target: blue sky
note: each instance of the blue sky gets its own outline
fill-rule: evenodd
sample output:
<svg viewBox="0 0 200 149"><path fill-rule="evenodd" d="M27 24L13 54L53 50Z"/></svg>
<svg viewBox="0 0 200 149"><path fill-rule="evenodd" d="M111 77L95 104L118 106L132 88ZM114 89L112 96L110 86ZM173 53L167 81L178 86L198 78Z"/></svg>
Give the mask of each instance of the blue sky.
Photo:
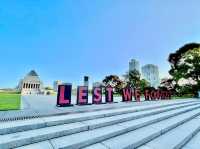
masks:
<svg viewBox="0 0 200 149"><path fill-rule="evenodd" d="M93 81L101 81L105 75L113 74L122 75L128 70L128 62L131 58L135 58L140 61L141 65L151 63L159 66L161 77L166 76L169 68L167 60L168 54L188 42L199 42L200 38L200 0L166 0L168 1L155 0L62 0L1 0L0 9L0 49L1 53L0 74L0 87L13 87L17 85L19 79L21 78L32 69L36 70L46 85L51 85L54 80L62 80L65 82L71 82L77 85L81 83L83 75L89 75Z"/></svg>

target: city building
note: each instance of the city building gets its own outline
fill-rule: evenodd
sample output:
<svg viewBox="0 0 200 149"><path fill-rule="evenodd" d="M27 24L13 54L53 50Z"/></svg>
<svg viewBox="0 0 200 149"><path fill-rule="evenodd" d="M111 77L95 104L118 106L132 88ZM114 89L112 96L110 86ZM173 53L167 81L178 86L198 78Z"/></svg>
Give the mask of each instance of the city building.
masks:
<svg viewBox="0 0 200 149"><path fill-rule="evenodd" d="M34 94L32 95L42 94L43 92L43 84L38 75L33 69L32 71L31 71L22 79L21 79L19 83L18 88L21 92L22 95L29 95Z"/></svg>
<svg viewBox="0 0 200 149"><path fill-rule="evenodd" d="M89 76L84 76L84 78L83 82L84 86L88 86L89 88Z"/></svg>
<svg viewBox="0 0 200 149"><path fill-rule="evenodd" d="M54 81L53 86L54 91L57 92L58 90L58 86L62 84L62 81L58 80L56 81Z"/></svg>
<svg viewBox="0 0 200 149"><path fill-rule="evenodd" d="M158 66L152 64L148 64L142 67L142 77L148 81L152 87L158 88L157 87L159 86L160 82L159 75L159 71Z"/></svg>
<svg viewBox="0 0 200 149"><path fill-rule="evenodd" d="M136 70L140 72L140 70L139 61L138 61L134 59L131 59L130 63L129 61L129 72L135 70Z"/></svg>

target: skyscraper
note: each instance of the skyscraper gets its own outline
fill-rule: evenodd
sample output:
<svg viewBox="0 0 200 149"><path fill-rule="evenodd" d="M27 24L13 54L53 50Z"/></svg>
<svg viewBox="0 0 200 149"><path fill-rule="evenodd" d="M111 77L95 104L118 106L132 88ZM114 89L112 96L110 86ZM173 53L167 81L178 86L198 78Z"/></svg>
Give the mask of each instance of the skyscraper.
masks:
<svg viewBox="0 0 200 149"><path fill-rule="evenodd" d="M89 88L89 76L84 76L84 83L83 81L84 86L88 86Z"/></svg>
<svg viewBox="0 0 200 149"><path fill-rule="evenodd" d="M148 64L142 67L142 77L149 82L151 86L156 88L158 87L160 83L159 74L158 66L152 64Z"/></svg>
<svg viewBox="0 0 200 149"><path fill-rule="evenodd" d="M135 70L136 70L140 72L140 70L139 61L138 61L134 59L131 59L130 63L129 61L129 72Z"/></svg>

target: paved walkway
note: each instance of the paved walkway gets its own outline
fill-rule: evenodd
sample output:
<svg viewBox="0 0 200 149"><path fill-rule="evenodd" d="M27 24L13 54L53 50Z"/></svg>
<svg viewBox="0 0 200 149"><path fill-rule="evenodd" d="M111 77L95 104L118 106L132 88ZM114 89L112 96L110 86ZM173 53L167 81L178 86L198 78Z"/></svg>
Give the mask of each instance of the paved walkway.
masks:
<svg viewBox="0 0 200 149"><path fill-rule="evenodd" d="M128 103L120 102L122 97L115 97L114 100L115 101L119 103L108 104L94 105L89 105L81 106L75 105L72 107L56 107L56 96L43 96L39 95L41 96L22 96L22 105L21 110L4 111L0 111L0 121L5 121L23 119L27 119L31 118L49 116L67 114L84 112L101 110L110 109L120 108L132 106L142 106L150 104L158 105L163 104L167 104L176 102L192 100L197 100L195 99L187 99L175 100L157 101L153 101L133 102ZM76 104L76 98L74 95L72 98L72 104ZM89 103L91 103L91 97L89 97Z"/></svg>

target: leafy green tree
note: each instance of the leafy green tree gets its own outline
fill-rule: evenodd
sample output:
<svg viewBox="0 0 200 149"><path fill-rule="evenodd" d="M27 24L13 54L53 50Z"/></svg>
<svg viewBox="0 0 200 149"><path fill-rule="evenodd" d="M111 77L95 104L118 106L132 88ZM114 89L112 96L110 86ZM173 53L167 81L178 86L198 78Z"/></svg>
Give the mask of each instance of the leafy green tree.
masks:
<svg viewBox="0 0 200 149"><path fill-rule="evenodd" d="M143 94L145 89L146 88L150 86L150 83L144 79L140 80L140 89Z"/></svg>
<svg viewBox="0 0 200 149"><path fill-rule="evenodd" d="M151 86L149 86L144 89L146 90L151 90L152 91L157 89Z"/></svg>
<svg viewBox="0 0 200 149"><path fill-rule="evenodd" d="M163 78L161 81L160 86L158 88L162 90L166 90L171 91L172 95L173 94L177 93L175 91L175 86L176 82L171 78Z"/></svg>
<svg viewBox="0 0 200 149"><path fill-rule="evenodd" d="M123 80L122 80L116 75L108 75L110 76L106 76L103 80L104 81L102 81L104 86L106 87L110 86L114 88L116 93L121 93L121 91L125 84Z"/></svg>
<svg viewBox="0 0 200 149"><path fill-rule="evenodd" d="M134 70L133 71L127 72L124 76L126 83L127 86L134 88L139 88L141 91L143 93L145 89L146 88L150 86L150 83L144 79L141 79L141 74L138 72L140 71Z"/></svg>
<svg viewBox="0 0 200 149"><path fill-rule="evenodd" d="M139 88L140 86L140 79L141 75L140 75L139 71L135 70L131 71L130 71L125 74L124 77L127 84L127 86L134 88Z"/></svg>
<svg viewBox="0 0 200 149"><path fill-rule="evenodd" d="M171 53L169 56L168 61L170 62L171 68L169 72L175 82L175 88L177 92L180 92L181 87L180 86L180 81L184 79L184 80L188 81L188 84L191 85L192 89L191 91L195 94L193 95L197 95L197 92L200 88L200 44L196 43L191 43L185 45L179 49L174 53Z"/></svg>
<svg viewBox="0 0 200 149"><path fill-rule="evenodd" d="M179 96L187 96L185 95L189 96L193 96L193 86L191 85L183 85L185 86L180 86L179 89Z"/></svg>
<svg viewBox="0 0 200 149"><path fill-rule="evenodd" d="M48 86L44 88L46 89L44 90L52 90L54 89L49 86Z"/></svg>

